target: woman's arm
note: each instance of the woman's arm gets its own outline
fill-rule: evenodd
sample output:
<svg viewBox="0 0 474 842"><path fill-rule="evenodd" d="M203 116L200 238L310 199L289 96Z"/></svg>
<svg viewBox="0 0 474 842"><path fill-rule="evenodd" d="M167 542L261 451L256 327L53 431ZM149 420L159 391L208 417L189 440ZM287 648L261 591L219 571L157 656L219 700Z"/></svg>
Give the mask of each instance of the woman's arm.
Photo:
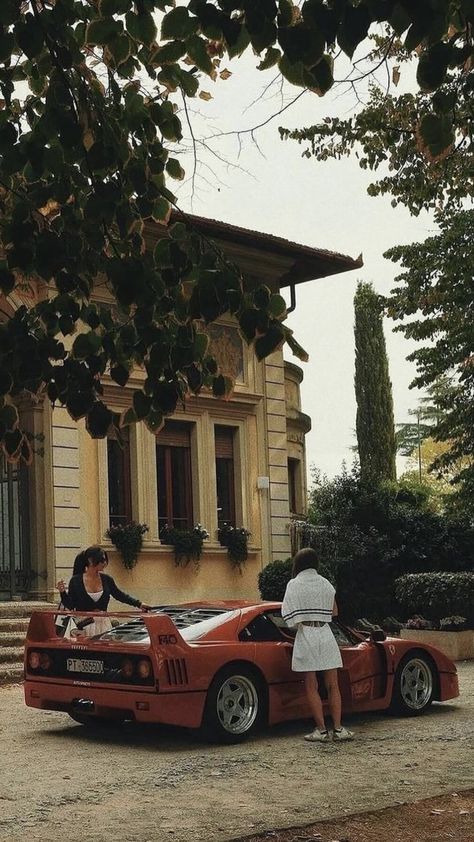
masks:
<svg viewBox="0 0 474 842"><path fill-rule="evenodd" d="M121 590L119 589L114 580L111 576L108 575L106 576L109 588L110 594L118 601L138 608L142 608L142 602Z"/></svg>
<svg viewBox="0 0 474 842"><path fill-rule="evenodd" d="M339 616L338 615L338 608L337 603L335 598L334 600L332 612L332 616L335 617Z"/></svg>
<svg viewBox="0 0 474 842"><path fill-rule="evenodd" d="M57 584L58 589L60 593L60 597L62 605L67 609L71 610L75 608L74 589L74 582L70 581L68 590L66 590L65 585L63 580L60 580Z"/></svg>

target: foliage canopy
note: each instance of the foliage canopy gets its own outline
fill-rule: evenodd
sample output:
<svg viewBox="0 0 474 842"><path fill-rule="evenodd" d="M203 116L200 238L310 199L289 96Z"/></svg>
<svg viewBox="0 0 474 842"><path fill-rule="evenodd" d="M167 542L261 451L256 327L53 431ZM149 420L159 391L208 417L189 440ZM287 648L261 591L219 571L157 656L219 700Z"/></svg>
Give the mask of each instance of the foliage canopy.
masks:
<svg viewBox="0 0 474 842"><path fill-rule="evenodd" d="M285 302L266 288L247 294L239 271L225 261L218 250L178 222L153 251L146 250L145 227L149 221L167 222L175 200L168 181L185 176L178 156L168 154L169 144L179 144L183 134L175 99L199 96L201 75L216 79L222 57L236 57L250 47L260 58L261 71L276 65L287 81L323 96L334 82L334 62L339 48L350 58L374 22L383 26L389 39L404 36L405 51L418 53L418 82L430 94L455 73L472 83L470 31L474 20L473 0L429 0L418 4L407 0L305 1L300 9L290 0L189 0L188 4L169 0L2 0L0 7L0 254L0 289L17 306L0 329L0 443L9 460L31 460L30 442L20 429L15 400L25 391L65 405L74 419L85 417L90 434L99 438L120 421L105 403L102 380L107 372L121 387L127 383L134 365L144 368L147 376L122 424L142 419L155 431L188 392L197 393L205 385L218 397L227 394L232 386L209 355L206 335L197 327L229 311L236 317L245 336L261 359L287 341L296 353L303 353L283 323ZM433 110L429 131L432 144L451 144L452 109L444 109L441 122ZM38 279L43 284L40 302L18 306L22 291ZM91 301L92 286L98 279L108 293L105 303Z"/></svg>

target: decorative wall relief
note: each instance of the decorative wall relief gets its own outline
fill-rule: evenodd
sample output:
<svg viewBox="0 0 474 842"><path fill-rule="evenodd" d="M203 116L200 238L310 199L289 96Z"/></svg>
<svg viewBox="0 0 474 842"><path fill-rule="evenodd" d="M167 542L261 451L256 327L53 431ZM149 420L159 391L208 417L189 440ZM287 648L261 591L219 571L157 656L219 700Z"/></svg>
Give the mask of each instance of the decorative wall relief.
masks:
<svg viewBox="0 0 474 842"><path fill-rule="evenodd" d="M243 383L245 378L244 369L243 344L237 328L228 325L212 324L208 324L205 329L209 336L210 340L210 354L215 358L218 363L222 373L237 382Z"/></svg>

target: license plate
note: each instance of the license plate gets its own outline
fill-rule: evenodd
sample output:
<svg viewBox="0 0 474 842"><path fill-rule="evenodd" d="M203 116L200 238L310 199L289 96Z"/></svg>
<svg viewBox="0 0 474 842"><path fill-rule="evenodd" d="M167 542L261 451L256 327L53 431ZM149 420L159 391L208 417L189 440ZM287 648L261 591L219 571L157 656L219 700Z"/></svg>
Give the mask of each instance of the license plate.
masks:
<svg viewBox="0 0 474 842"><path fill-rule="evenodd" d="M104 671L104 662L100 660L89 660L85 659L67 658L67 670L71 672L82 673L89 673L102 674Z"/></svg>

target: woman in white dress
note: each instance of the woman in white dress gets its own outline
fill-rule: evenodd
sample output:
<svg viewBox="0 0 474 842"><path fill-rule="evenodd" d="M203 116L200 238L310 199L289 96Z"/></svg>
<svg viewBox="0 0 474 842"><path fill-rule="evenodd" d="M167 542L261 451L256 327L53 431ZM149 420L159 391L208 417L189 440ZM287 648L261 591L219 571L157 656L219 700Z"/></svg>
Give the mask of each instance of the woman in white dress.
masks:
<svg viewBox="0 0 474 842"><path fill-rule="evenodd" d="M292 670L304 673L306 694L315 720L315 729L304 738L313 742L327 742L330 737L325 723L322 703L318 689L316 672L322 672L328 695L329 710L333 721L333 741L343 741L353 739L353 733L341 725L341 697L338 682L337 670L342 667L342 660L338 645L329 625L333 616L338 616L334 587L328 580L317 573L318 559L316 552L310 548L302 548L295 556L293 561L292 578L287 586L282 606L282 617L289 627L296 627L297 631L293 651Z"/></svg>

